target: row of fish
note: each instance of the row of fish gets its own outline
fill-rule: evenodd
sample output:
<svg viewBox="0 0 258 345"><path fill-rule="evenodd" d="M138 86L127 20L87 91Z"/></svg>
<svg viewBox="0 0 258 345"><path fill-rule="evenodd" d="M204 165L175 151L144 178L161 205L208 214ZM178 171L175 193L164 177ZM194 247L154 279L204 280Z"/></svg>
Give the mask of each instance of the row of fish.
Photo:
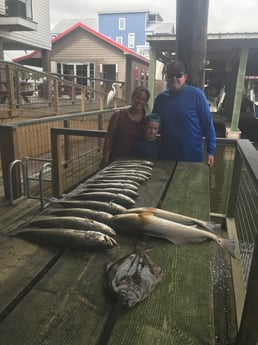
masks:
<svg viewBox="0 0 258 345"><path fill-rule="evenodd" d="M139 186L143 183L151 176L153 163L149 161L142 161L134 160L132 161L117 161L104 169L93 178L86 181L65 197L61 199L53 200L52 207L51 206L41 215L27 224L14 235L16 235L39 244L61 247L67 247L75 249L108 249L117 246L116 233L112 227L113 222L111 220L114 215L123 213L130 207L134 206L138 193Z"/></svg>
<svg viewBox="0 0 258 345"><path fill-rule="evenodd" d="M151 176L153 163L148 161L134 161L116 161L104 169L95 177L85 182L64 198L54 202L53 207L49 207L45 213L28 224L17 234L26 238L37 237L37 233L33 236L33 232L38 232L39 241L43 241L44 229L53 229L53 237L55 241L51 239L51 232L46 230L45 235L49 242L57 244L59 236L68 239L60 242L64 246L79 248L77 237L73 243L72 238L76 236L77 231L96 232L96 241L92 235L89 239L85 234L84 243L84 248L112 248L117 245L116 238L116 233L139 234L163 238L175 244L196 243L207 240L213 240L234 258L234 241L222 238L214 233L214 223L208 222L159 209L146 207L134 208L135 200L138 194L138 187Z"/></svg>

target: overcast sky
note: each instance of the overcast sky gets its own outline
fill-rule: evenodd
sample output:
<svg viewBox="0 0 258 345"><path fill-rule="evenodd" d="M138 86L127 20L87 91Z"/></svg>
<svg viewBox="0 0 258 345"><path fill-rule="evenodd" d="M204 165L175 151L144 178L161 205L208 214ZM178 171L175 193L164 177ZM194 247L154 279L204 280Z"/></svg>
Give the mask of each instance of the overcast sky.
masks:
<svg viewBox="0 0 258 345"><path fill-rule="evenodd" d="M50 12L51 28L61 20L66 19L97 18L98 12L113 11L149 10L151 12L157 12L160 14L164 21L175 23L176 11L176 0L91 0L49 0ZM209 0L209 9L208 32L258 32L258 0Z"/></svg>

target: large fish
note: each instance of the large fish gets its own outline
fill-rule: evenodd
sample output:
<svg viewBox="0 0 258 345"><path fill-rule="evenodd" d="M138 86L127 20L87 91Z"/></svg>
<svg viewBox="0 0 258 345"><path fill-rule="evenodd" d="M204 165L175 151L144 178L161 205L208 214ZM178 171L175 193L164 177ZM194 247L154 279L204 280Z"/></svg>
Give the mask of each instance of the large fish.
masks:
<svg viewBox="0 0 258 345"><path fill-rule="evenodd" d="M92 209L96 211L101 211L109 213L113 215L117 214L122 213L126 210L126 208L120 205L113 202L104 202L88 200L59 200L53 202L57 205L60 205L66 208L70 208L71 207Z"/></svg>
<svg viewBox="0 0 258 345"><path fill-rule="evenodd" d="M82 249L110 249L117 246L117 242L112 237L107 235L100 232L92 231L87 231L71 229L51 228L25 228L14 234L27 240L41 245L52 246L60 248Z"/></svg>
<svg viewBox="0 0 258 345"><path fill-rule="evenodd" d="M144 250L136 248L136 251L128 255L121 258L115 262L107 266L105 286L109 292L117 297L119 303L125 308L130 308L141 301L145 299L150 295L162 278L163 273L161 268L152 262Z"/></svg>
<svg viewBox="0 0 258 345"><path fill-rule="evenodd" d="M124 173L115 173L109 172L111 173L105 173L107 174L100 175L95 179L93 180L100 180L105 179L105 180L109 179L114 180L118 179L119 180L123 179L126 181L128 180L137 182L138 183L143 183L146 179L146 177L144 177L136 175L129 174L122 172Z"/></svg>
<svg viewBox="0 0 258 345"><path fill-rule="evenodd" d="M145 166L147 165L142 166L136 165L125 165L127 164L113 165L112 164L108 166L103 170L108 170L110 171L114 169L126 171L129 170L143 171L145 173L150 173L150 175L153 171L153 168L150 166Z"/></svg>
<svg viewBox="0 0 258 345"><path fill-rule="evenodd" d="M115 167L111 168L105 168L105 171L104 169L103 173L110 172L119 173L124 172L132 174L140 174L140 176L144 176L146 178L150 177L152 173L151 171L147 171L136 169L131 169L119 167Z"/></svg>
<svg viewBox="0 0 258 345"><path fill-rule="evenodd" d="M135 191L137 191L140 184L134 181L125 181L124 179L120 180L116 179L115 180L107 179L109 180L102 179L100 180L91 180L86 182L88 183L85 183L85 186L89 187L91 186L99 188L111 187L120 188L126 188L131 189Z"/></svg>
<svg viewBox="0 0 258 345"><path fill-rule="evenodd" d="M86 187L77 189L78 192L81 193L95 192L99 192L101 190L106 192L117 193L123 194L128 196L132 198L134 198L138 197L139 194L136 191L125 188L109 188L111 187L101 188L101 189L96 187L95 189L92 185L91 187Z"/></svg>
<svg viewBox="0 0 258 345"><path fill-rule="evenodd" d="M109 213L100 211L96 211L91 209L79 208L74 208L70 207L72 208L52 208L48 210L47 209L47 214L49 214L59 216L74 216L92 219L99 222L106 224L110 224L112 217L113 216Z"/></svg>
<svg viewBox="0 0 258 345"><path fill-rule="evenodd" d="M137 208L132 208L128 210L125 211L125 213L135 213L150 212L154 214L155 216L182 224L191 226L198 225L208 230L214 231L215 229L215 223L201 220L199 219L190 217L176 213L157 208L151 207L141 207Z"/></svg>
<svg viewBox="0 0 258 345"><path fill-rule="evenodd" d="M105 177L104 176L100 177L96 177L93 181L92 179L91 182L98 183L127 183L133 185L137 187L139 187L142 182L140 180L140 182L125 176L124 177L120 176L121 177L113 176L109 176Z"/></svg>
<svg viewBox="0 0 258 345"><path fill-rule="evenodd" d="M112 166L119 166L123 165L140 167L144 166L148 166L152 167L154 164L154 162L146 160L116 160L109 165Z"/></svg>
<svg viewBox="0 0 258 345"><path fill-rule="evenodd" d="M174 222L154 216L152 212L143 212L139 214L135 213L126 213L113 216L112 221L116 230L121 231L130 232L163 238L175 244L179 244L196 243L204 241L208 239L215 241L219 245L233 257L235 258L234 249L234 240L226 239L222 238L211 232L199 229Z"/></svg>
<svg viewBox="0 0 258 345"><path fill-rule="evenodd" d="M136 203L135 202L132 198L120 193L113 193L104 191L101 191L97 192L79 193L70 196L70 199L75 200L91 200L108 202L112 201L116 203L126 207L130 207L134 205Z"/></svg>
<svg viewBox="0 0 258 345"><path fill-rule="evenodd" d="M25 227L32 227L37 226L43 228L65 228L82 230L87 231L95 231L112 236L116 235L115 231L108 225L91 219L74 216L42 216L38 218L29 222Z"/></svg>

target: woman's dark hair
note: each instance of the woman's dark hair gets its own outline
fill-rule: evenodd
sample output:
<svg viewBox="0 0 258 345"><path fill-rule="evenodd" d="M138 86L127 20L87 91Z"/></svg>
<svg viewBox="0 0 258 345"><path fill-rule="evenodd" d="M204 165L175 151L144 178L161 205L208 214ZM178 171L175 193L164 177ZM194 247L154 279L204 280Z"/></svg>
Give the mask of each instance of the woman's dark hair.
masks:
<svg viewBox="0 0 258 345"><path fill-rule="evenodd" d="M132 95L131 99L132 98L135 97L136 93L139 91L144 91L147 95L147 101L148 101L150 97L150 93L148 89L146 87L139 85L141 86L136 87L133 92Z"/></svg>

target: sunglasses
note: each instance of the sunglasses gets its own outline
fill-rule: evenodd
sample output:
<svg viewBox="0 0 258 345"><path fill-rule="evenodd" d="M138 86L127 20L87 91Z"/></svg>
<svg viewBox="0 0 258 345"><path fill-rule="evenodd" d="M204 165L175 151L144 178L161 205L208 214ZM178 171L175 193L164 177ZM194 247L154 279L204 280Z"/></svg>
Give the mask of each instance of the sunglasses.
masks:
<svg viewBox="0 0 258 345"><path fill-rule="evenodd" d="M166 73L167 78L172 79L172 78L176 78L178 79L183 78L181 77L185 74L181 72L175 73L171 72L167 72L169 73Z"/></svg>

